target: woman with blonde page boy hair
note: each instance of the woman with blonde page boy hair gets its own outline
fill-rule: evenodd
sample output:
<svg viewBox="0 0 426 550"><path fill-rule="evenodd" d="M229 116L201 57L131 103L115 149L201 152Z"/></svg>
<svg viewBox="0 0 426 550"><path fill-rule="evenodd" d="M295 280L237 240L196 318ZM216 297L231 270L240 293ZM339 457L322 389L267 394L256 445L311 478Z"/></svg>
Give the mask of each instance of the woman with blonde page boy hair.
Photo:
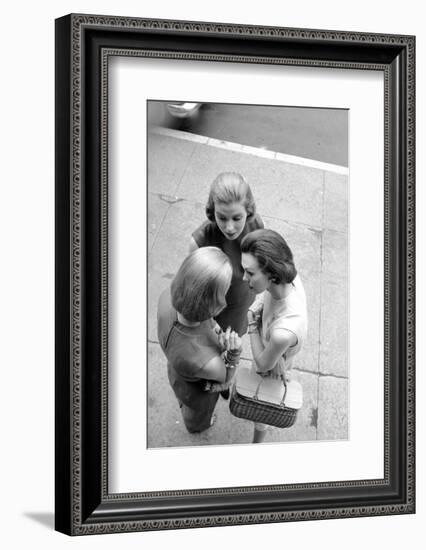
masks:
<svg viewBox="0 0 426 550"><path fill-rule="evenodd" d="M289 372L293 365L294 358L301 348L307 333L307 312L305 291L293 261L293 254L282 236L272 230L262 229L249 234L241 241L242 263L244 271L244 279L252 290L263 298L254 302L247 313L250 339L253 358L253 368L263 376L284 376L288 382L290 378ZM268 427L264 424L255 423L253 443L263 442Z"/></svg>
<svg viewBox="0 0 426 550"><path fill-rule="evenodd" d="M214 246L220 248L228 257L232 266L232 282L226 297L227 305L215 318L220 327L225 331L229 326L241 336L247 331L247 312L256 295L243 280L243 270L241 266L241 253L240 244L245 235L254 230L263 228L263 223L260 217L256 212L256 207L251 188L241 174L232 172L225 172L218 175L211 185L206 207L207 220L191 235L190 251L207 246Z"/></svg>
<svg viewBox="0 0 426 550"><path fill-rule="evenodd" d="M225 297L231 283L232 269L229 259L222 251L214 247L204 247L193 252L184 260L172 282L170 289L166 289L160 296L158 307L158 334L160 345L168 360L168 378L179 403L186 428L191 433L204 431L213 424L213 413L218 397L218 392L228 388L233 378L235 367L239 360L241 341L237 333L228 329L224 334L213 319L226 305Z"/></svg>

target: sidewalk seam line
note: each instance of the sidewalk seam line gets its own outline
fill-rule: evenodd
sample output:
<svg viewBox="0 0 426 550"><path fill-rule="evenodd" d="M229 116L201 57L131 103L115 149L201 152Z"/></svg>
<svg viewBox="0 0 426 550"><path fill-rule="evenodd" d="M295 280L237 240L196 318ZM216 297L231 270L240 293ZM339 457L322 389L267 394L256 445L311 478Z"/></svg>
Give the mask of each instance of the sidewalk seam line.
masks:
<svg viewBox="0 0 426 550"><path fill-rule="evenodd" d="M322 310L322 294L323 274L324 264L323 266L324 242L324 220L325 216L324 212L325 208L325 195L326 191L325 180L325 172L323 172L322 188L323 188L322 204L321 221L322 229L320 237L320 272L319 276L320 280L319 289L319 305L318 328L319 343L318 350L318 367L317 390L317 419L316 434L318 440L318 430L320 415L319 406L320 408L320 383L321 361L321 337L322 335L321 330L322 322L321 324Z"/></svg>
<svg viewBox="0 0 426 550"><path fill-rule="evenodd" d="M349 376L338 375L331 373L324 373L312 371L298 367L294 367L292 370L302 373L323 378L327 377L328 378L332 378L344 380L349 380ZM147 343L151 344L160 345L158 341L147 338ZM241 356L241 360L252 361L252 358L250 357Z"/></svg>
<svg viewBox="0 0 426 550"><path fill-rule="evenodd" d="M193 142L199 145L204 145L218 148L234 152L241 153L286 163L329 172L349 176L349 168L339 165L315 160L303 157L267 150L260 148L214 138L210 138L196 134L157 126L151 126L148 133L153 133L159 135Z"/></svg>
<svg viewBox="0 0 426 550"><path fill-rule="evenodd" d="M176 196L181 185L187 172L190 165L195 152L198 148L199 143L194 143L194 146L192 151L188 159L185 167L182 173L180 180L175 189Z"/></svg>

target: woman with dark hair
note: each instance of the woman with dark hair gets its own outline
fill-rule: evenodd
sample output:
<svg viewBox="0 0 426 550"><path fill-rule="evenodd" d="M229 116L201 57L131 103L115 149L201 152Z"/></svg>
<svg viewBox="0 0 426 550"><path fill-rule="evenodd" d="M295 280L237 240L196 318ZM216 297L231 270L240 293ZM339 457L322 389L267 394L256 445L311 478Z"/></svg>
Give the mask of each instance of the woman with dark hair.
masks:
<svg viewBox="0 0 426 550"><path fill-rule="evenodd" d="M191 433L200 432L210 427L213 422L213 413L218 397L218 392L228 389L235 371L234 366L238 363L241 345L239 335L229 329L224 334L213 319L226 305L225 297L230 285L232 276L232 268L228 258L221 250L213 247L204 247L193 252L184 260L173 281L170 288L162 293L159 300L157 322L159 343L168 360L168 377L179 403L186 428Z"/></svg>
<svg viewBox="0 0 426 550"><path fill-rule="evenodd" d="M255 298L255 294L243 281L243 271L241 265L241 253L240 244L243 237L255 229L263 228L263 223L260 217L256 212L256 206L250 187L242 175L232 172L225 172L218 175L211 185L206 207L207 220L191 236L190 251L207 246L214 246L220 248L228 257L232 265L233 274L231 285L226 297L227 305L215 319L224 332L229 326L241 336L247 332L247 314L248 308Z"/></svg>
<svg viewBox="0 0 426 550"><path fill-rule="evenodd" d="M294 264L292 252L281 235L272 230L260 229L249 234L241 241L242 263L244 271L244 279L256 294L262 296L262 300L256 300L248 312L248 323L254 368L260 375L283 376L288 381L290 377L289 372L292 367L294 357L300 350L307 333L307 312L305 291ZM262 442L265 437L267 425L255 423L253 443Z"/></svg>

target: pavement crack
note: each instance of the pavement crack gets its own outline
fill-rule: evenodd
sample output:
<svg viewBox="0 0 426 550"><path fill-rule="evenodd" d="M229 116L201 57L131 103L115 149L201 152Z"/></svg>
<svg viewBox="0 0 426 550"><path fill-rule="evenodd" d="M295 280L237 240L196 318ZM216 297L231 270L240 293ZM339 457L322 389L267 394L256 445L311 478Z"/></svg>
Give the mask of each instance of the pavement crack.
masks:
<svg viewBox="0 0 426 550"><path fill-rule="evenodd" d="M326 378L324 377L331 378L345 380L349 380L349 378L348 376L338 375L330 373L318 373L318 376L322 378Z"/></svg>
<svg viewBox="0 0 426 550"><path fill-rule="evenodd" d="M310 414L310 425L316 429L317 429L318 425L318 407L315 407L311 409Z"/></svg>

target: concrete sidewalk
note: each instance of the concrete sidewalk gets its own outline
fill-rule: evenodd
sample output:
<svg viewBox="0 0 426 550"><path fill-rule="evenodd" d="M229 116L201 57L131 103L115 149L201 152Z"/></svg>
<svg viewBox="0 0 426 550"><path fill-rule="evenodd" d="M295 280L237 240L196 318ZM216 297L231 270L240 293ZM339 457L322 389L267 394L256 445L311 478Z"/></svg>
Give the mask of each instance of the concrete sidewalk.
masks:
<svg viewBox="0 0 426 550"><path fill-rule="evenodd" d="M215 147L200 138L182 139L182 135L164 135L154 132L148 138L148 248L148 447L249 443L252 436L253 424L230 415L228 402L220 397L216 408L217 420L213 427L201 434L189 434L184 427L177 401L168 383L166 361L158 343L156 331L156 308L159 295L167 287L187 253L190 235L205 219L204 208L210 184L219 172L239 171L250 183L258 208L266 227L276 230L284 236L293 252L296 266L306 289L308 305L309 325L308 337L304 348L296 358L293 375L303 386L304 405L293 428L269 431L265 441L302 441L347 439L348 432L348 176L324 169L286 162L281 158L275 158L266 152L224 144ZM248 336L244 336L242 364L247 364L251 357Z"/></svg>

